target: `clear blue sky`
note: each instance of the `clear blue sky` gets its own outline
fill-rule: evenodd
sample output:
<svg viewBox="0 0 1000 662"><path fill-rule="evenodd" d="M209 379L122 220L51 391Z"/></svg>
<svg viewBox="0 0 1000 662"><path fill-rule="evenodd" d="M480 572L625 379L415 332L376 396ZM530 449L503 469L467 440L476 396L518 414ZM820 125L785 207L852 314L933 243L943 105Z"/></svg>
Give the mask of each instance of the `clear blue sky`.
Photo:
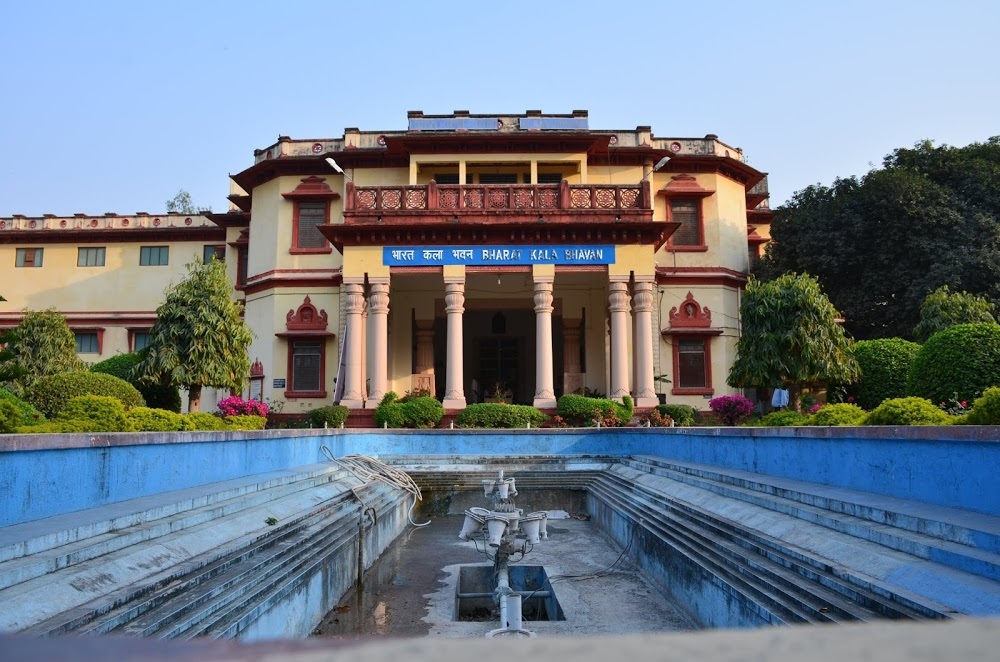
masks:
<svg viewBox="0 0 1000 662"><path fill-rule="evenodd" d="M281 133L296 138L340 137L345 126L371 130L405 129L407 109L441 114L464 108L476 113L589 110L592 129L629 128L649 123L657 136L700 136L714 132L729 144L742 147L754 167L769 173L773 207L809 184L866 172L893 149L925 139L960 146L1000 134L1000 2L877 2L670 2L657 0L490 2L179 1L150 3L0 0L0 207L0 215L159 211L182 188L200 205L225 210L229 175L250 166L254 149L272 144Z"/></svg>

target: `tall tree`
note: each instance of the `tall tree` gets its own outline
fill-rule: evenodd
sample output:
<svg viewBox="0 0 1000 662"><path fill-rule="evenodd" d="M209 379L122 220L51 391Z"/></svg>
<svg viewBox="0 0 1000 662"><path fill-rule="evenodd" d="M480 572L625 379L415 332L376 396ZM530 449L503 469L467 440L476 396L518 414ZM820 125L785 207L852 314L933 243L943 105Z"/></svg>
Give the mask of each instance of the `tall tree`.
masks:
<svg viewBox="0 0 1000 662"><path fill-rule="evenodd" d="M958 148L924 142L911 149L899 149L887 157L881 167L860 178L837 179L830 187L814 185L796 193L788 204L776 210L768 251L754 272L759 278L770 279L787 272L807 272L817 277L834 306L844 314L846 329L858 338L911 337L919 319L919 309L927 293L945 284L1000 303L1000 136L985 142Z"/></svg>
<svg viewBox="0 0 1000 662"><path fill-rule="evenodd" d="M859 367L851 351L852 343L838 323L838 312L823 293L817 281L809 275L786 274L772 281L749 280L741 306L742 333L737 343L737 357L730 371L728 383L736 387L766 387L781 386L789 389L789 407L798 410L802 387L818 382L844 384L853 382L859 375Z"/></svg>
<svg viewBox="0 0 1000 662"><path fill-rule="evenodd" d="M185 214L195 214L212 210L208 208L197 207L194 203L190 194L181 188L174 197L165 203L166 210L169 212Z"/></svg>
<svg viewBox="0 0 1000 662"><path fill-rule="evenodd" d="M8 369L15 372L11 385L13 389L19 391L30 386L43 377L54 374L83 369L85 364L77 357L75 336L63 316L53 309L41 311L26 311L20 324L0 342L5 342L11 357L6 363Z"/></svg>
<svg viewBox="0 0 1000 662"><path fill-rule="evenodd" d="M920 321L914 330L914 335L917 341L922 343L938 332L955 325L969 323L995 323L994 311L995 305L983 297L979 297L966 292L950 292L947 285L943 285L926 297L920 309Z"/></svg>
<svg viewBox="0 0 1000 662"><path fill-rule="evenodd" d="M226 274L225 263L214 260L206 264L199 261L186 265L189 272L185 279L167 291L165 300L157 309L157 320L151 329L145 355L134 372L143 382L170 385L187 389L189 393L189 411L199 411L202 387L206 386L219 388L242 389L249 375L250 365L247 351L253 335L241 316L241 306L230 298L233 287Z"/></svg>

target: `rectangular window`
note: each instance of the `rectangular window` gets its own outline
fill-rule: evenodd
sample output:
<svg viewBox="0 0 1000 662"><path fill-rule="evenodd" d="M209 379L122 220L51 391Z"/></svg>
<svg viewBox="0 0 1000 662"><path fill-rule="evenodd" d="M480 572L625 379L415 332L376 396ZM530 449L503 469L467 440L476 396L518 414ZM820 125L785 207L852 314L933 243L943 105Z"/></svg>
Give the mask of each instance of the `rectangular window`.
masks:
<svg viewBox="0 0 1000 662"><path fill-rule="evenodd" d="M433 178L436 183L440 185L457 185L459 182L459 177L458 173L436 173Z"/></svg>
<svg viewBox="0 0 1000 662"><path fill-rule="evenodd" d="M248 271L248 246L242 245L237 247L237 278L236 287L241 288L245 287L247 283Z"/></svg>
<svg viewBox="0 0 1000 662"><path fill-rule="evenodd" d="M706 375L706 362L705 339L677 339L678 367L677 382L677 388L706 388L708 383Z"/></svg>
<svg viewBox="0 0 1000 662"><path fill-rule="evenodd" d="M105 266L105 247L78 248L78 267L101 267Z"/></svg>
<svg viewBox="0 0 1000 662"><path fill-rule="evenodd" d="M703 246L700 223L700 200L694 199L677 199L670 201L670 221L681 224L670 238L670 244L674 246Z"/></svg>
<svg viewBox="0 0 1000 662"><path fill-rule="evenodd" d="M74 332L77 353L99 353L99 347L98 334L95 332Z"/></svg>
<svg viewBox="0 0 1000 662"><path fill-rule="evenodd" d="M328 245L326 238L321 234L317 226L327 224L327 210L328 206L326 202L296 202L296 208L294 248L303 249L326 249Z"/></svg>
<svg viewBox="0 0 1000 662"><path fill-rule="evenodd" d="M132 333L133 339L133 344L132 351L138 352L147 347L150 333L137 331Z"/></svg>
<svg viewBox="0 0 1000 662"><path fill-rule="evenodd" d="M537 184L560 184L563 178L560 173L538 173L537 178L538 180Z"/></svg>
<svg viewBox="0 0 1000 662"><path fill-rule="evenodd" d="M169 262L169 246L142 246L140 249L140 266L166 266Z"/></svg>
<svg viewBox="0 0 1000 662"><path fill-rule="evenodd" d="M203 248L203 259L204 263L208 264L214 259L220 261L225 261L225 245L205 245Z"/></svg>
<svg viewBox="0 0 1000 662"><path fill-rule="evenodd" d="M323 341L317 340L291 340L290 382L291 388L294 392L315 393L323 390L322 378L323 346Z"/></svg>
<svg viewBox="0 0 1000 662"><path fill-rule="evenodd" d="M517 173L479 173L479 184L490 185L517 184Z"/></svg>
<svg viewBox="0 0 1000 662"><path fill-rule="evenodd" d="M43 262L43 248L16 248L15 267L41 267Z"/></svg>

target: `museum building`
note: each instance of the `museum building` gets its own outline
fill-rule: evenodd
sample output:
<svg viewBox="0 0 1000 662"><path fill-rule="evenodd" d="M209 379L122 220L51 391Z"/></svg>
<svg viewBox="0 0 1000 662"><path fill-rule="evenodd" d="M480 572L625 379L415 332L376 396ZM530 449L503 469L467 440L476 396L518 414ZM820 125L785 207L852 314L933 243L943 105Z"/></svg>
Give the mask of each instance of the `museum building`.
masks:
<svg viewBox="0 0 1000 662"><path fill-rule="evenodd" d="M387 392L430 391L451 410L490 399L551 408L561 394L575 391L633 397L639 407L665 400L706 410L708 397L737 392L725 383L738 340L740 296L751 264L769 238L770 212L765 174L748 165L742 151L710 134L702 138L656 137L648 125L629 130L591 130L586 110L554 115L531 110L515 115L408 113L406 130L364 131L350 127L337 139L285 138L254 152L253 165L231 177L229 212L196 214L114 214L0 218L0 327L16 326L24 309L56 308L68 318L82 359L92 362L144 346L164 289L182 278L191 259L224 259L255 339L249 351L254 366L245 394L283 404L283 413L298 413L336 401L356 409L374 408Z"/></svg>

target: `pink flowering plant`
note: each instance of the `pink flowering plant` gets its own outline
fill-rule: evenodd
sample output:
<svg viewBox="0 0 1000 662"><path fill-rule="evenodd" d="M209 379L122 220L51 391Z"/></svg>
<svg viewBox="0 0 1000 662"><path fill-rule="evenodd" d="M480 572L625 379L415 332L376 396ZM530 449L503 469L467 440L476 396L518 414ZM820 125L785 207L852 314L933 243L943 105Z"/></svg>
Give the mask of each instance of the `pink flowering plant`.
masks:
<svg viewBox="0 0 1000 662"><path fill-rule="evenodd" d="M246 400L239 396L231 396L219 401L217 406L221 415L226 416L238 416L245 415L266 417L269 411L268 405L263 402L252 400Z"/></svg>
<svg viewBox="0 0 1000 662"><path fill-rule="evenodd" d="M968 413L969 408L966 400L958 400L958 396L955 392L952 397L937 404L938 408L953 416L959 416Z"/></svg>
<svg viewBox="0 0 1000 662"><path fill-rule="evenodd" d="M709 408L718 415L726 425L734 426L739 425L746 421L751 417L753 410L753 403L747 398L741 395L727 395L715 398L709 401Z"/></svg>

